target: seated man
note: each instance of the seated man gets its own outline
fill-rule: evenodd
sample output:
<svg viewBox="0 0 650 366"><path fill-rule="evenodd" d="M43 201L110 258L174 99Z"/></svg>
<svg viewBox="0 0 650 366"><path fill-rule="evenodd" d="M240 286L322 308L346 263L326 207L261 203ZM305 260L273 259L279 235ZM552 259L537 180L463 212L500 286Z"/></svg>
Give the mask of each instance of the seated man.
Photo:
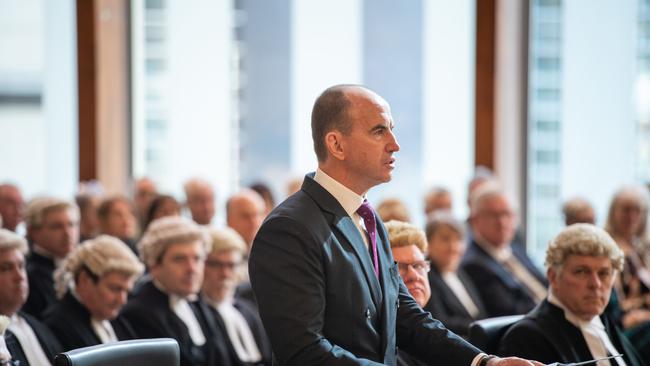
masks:
<svg viewBox="0 0 650 366"><path fill-rule="evenodd" d="M239 359L248 364L269 366L272 364L271 347L255 305L245 298L235 296L236 285L242 276L244 258L248 251L246 244L239 234L230 228L218 229L210 228L209 232L212 243L212 249L206 260L202 290L202 296L217 319L223 321L230 341Z"/></svg>
<svg viewBox="0 0 650 366"><path fill-rule="evenodd" d="M187 181L184 186L185 196L186 194L186 204L194 221L200 225L210 225L212 222L216 212L215 205L215 192L210 182L199 178L194 178Z"/></svg>
<svg viewBox="0 0 650 366"><path fill-rule="evenodd" d="M128 246L115 237L104 235L84 242L68 255L55 274L56 286L60 300L45 311L44 321L55 334L65 350L70 350L100 344L136 338L135 333L129 323L122 317L118 315L127 298L135 280L143 271L143 266Z"/></svg>
<svg viewBox="0 0 650 366"><path fill-rule="evenodd" d="M56 263L64 259L78 243L79 229L79 213L76 205L68 201L56 198L44 197L32 200L28 205L26 215L27 235L33 245L33 250L27 260L26 270L28 276L30 291L29 296L23 310L36 317L40 318L47 307L57 302L56 292L55 294L53 275Z"/></svg>
<svg viewBox="0 0 650 366"><path fill-rule="evenodd" d="M471 215L470 220L473 237L463 260L461 267L472 279L478 290L489 317L520 314L525 314L546 297L546 280L526 254L523 246L514 240L516 219L513 207L506 194L493 182L488 181L478 186L471 199Z"/></svg>
<svg viewBox="0 0 650 366"><path fill-rule="evenodd" d="M21 237L8 230L0 229L0 315L4 315L10 318L11 322L5 334L8 349L13 359L20 361L21 365L51 365L56 354L62 351L60 344L48 328L38 320L20 310L27 298L29 289L25 267L25 255L28 251L27 242Z"/></svg>
<svg viewBox="0 0 650 366"><path fill-rule="evenodd" d="M397 261L399 273L407 288L409 293L420 307L425 307L431 296L431 292L427 275L430 269L429 262L425 260L424 253L426 253L427 247L426 239L423 231L411 224L395 220L384 223L388 232L391 250L394 260ZM397 366L416 366L425 365L425 363L401 349L398 349Z"/></svg>
<svg viewBox="0 0 650 366"><path fill-rule="evenodd" d="M546 256L547 276L550 282L550 291L548 297L524 318L511 327L501 341L501 353L533 358L545 363L556 362L579 362L613 355L624 354L623 358L600 362L599 365L643 365L633 348L609 318L603 314L608 303L616 275L623 269L623 253L614 241L605 231L590 224L575 224L566 228L555 237L549 245Z"/></svg>
<svg viewBox="0 0 650 366"><path fill-rule="evenodd" d="M137 254L135 244L135 240L137 225L137 221L133 206L130 200L123 196L113 196L105 199L101 202L97 210L101 234L109 235L119 239L129 246L133 252Z"/></svg>
<svg viewBox="0 0 650 366"><path fill-rule="evenodd" d="M237 364L237 360L225 342L225 332L216 323L206 304L197 298L203 278L204 262L210 244L202 228L190 220L180 217L171 216L161 218L152 222L139 243L139 254L148 269L152 280L142 284L123 309L123 314L133 327L138 337L145 338L172 337L179 342L182 366L220 365L227 366Z"/></svg>

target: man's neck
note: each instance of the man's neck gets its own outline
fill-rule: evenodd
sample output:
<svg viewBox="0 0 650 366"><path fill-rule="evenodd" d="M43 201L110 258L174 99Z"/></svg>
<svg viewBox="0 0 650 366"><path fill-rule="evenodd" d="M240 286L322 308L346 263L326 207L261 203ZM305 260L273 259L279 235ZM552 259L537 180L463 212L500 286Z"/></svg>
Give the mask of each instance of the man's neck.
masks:
<svg viewBox="0 0 650 366"><path fill-rule="evenodd" d="M370 188L365 188L361 187L357 184L353 184L350 174L340 169L337 169L326 163L321 163L317 168L328 176L355 193L360 196L365 196Z"/></svg>

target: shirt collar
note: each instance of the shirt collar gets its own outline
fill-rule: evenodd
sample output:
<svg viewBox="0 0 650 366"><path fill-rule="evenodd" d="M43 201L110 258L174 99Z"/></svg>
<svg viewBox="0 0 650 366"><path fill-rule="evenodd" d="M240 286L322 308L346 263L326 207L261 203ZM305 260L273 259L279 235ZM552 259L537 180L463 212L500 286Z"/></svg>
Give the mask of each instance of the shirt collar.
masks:
<svg viewBox="0 0 650 366"><path fill-rule="evenodd" d="M349 216L353 217L357 210L363 203L365 197L359 195L331 177L318 168L313 179L327 191L338 201Z"/></svg>

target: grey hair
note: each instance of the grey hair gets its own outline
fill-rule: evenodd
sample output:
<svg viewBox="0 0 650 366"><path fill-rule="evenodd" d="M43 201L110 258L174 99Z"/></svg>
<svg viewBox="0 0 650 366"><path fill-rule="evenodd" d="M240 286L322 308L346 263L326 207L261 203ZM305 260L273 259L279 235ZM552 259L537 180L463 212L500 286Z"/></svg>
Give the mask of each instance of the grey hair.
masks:
<svg viewBox="0 0 650 366"><path fill-rule="evenodd" d="M29 252L27 241L22 237L9 230L0 228L0 250L17 249L25 255Z"/></svg>
<svg viewBox="0 0 650 366"><path fill-rule="evenodd" d="M545 267L552 268L561 269L569 256L574 255L605 257L609 258L614 269L620 271L623 269L624 261L624 254L617 244L605 230L590 224L581 223L577 223L564 228L555 238L550 241L546 252Z"/></svg>

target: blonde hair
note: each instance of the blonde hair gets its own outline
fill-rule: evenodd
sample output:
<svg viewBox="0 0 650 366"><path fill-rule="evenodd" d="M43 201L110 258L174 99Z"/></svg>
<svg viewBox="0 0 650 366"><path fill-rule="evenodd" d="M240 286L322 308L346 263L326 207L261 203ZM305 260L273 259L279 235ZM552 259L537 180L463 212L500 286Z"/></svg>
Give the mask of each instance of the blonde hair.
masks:
<svg viewBox="0 0 650 366"><path fill-rule="evenodd" d="M394 220L405 222L410 222L410 216L407 208L405 204L400 200L396 198L389 198L384 200L378 205L376 209L377 213L384 222Z"/></svg>
<svg viewBox="0 0 650 366"><path fill-rule="evenodd" d="M53 197L39 197L31 200L26 207L25 218L25 222L28 228L38 228L42 226L44 217L50 212L62 210L71 210L77 219L79 218L79 211L77 205L69 201Z"/></svg>
<svg viewBox="0 0 650 366"><path fill-rule="evenodd" d="M22 237L9 230L0 228L0 250L17 249L25 255L29 252L27 241Z"/></svg>
<svg viewBox="0 0 650 366"><path fill-rule="evenodd" d="M136 277L142 274L144 267L128 246L118 239L114 237L106 235L102 235L93 239L87 240L73 250L64 260L54 274L56 291L59 298L63 297L69 288L71 288L79 273L83 270L87 270L91 274L99 278L110 272L117 272L124 273L132 277Z"/></svg>
<svg viewBox="0 0 650 366"><path fill-rule="evenodd" d="M213 228L208 229L208 233L212 246L211 253L217 253L233 251L239 252L240 254L245 255L247 251L247 247L242 237L233 229L226 227L221 229Z"/></svg>
<svg viewBox="0 0 650 366"><path fill-rule="evenodd" d="M615 270L622 271L624 263L624 254L613 239L605 230L590 224L578 223L569 226L563 229L549 244L546 253L545 266L548 268L554 268L561 269L565 263L567 258L572 255L578 255L600 257L607 257L611 260L612 266Z"/></svg>
<svg viewBox="0 0 650 366"><path fill-rule="evenodd" d="M206 254L211 251L211 241L208 239L206 231L193 221L180 216L169 216L160 218L152 221L141 239L138 243L138 248L140 255L140 259L149 267L159 263L166 249L172 244L185 243L192 243L196 241L200 241Z"/></svg>
<svg viewBox="0 0 650 366"><path fill-rule="evenodd" d="M426 253L427 249L427 243L424 231L409 223L393 220L384 223L387 229L391 248L403 247L411 245L415 245L422 253Z"/></svg>

